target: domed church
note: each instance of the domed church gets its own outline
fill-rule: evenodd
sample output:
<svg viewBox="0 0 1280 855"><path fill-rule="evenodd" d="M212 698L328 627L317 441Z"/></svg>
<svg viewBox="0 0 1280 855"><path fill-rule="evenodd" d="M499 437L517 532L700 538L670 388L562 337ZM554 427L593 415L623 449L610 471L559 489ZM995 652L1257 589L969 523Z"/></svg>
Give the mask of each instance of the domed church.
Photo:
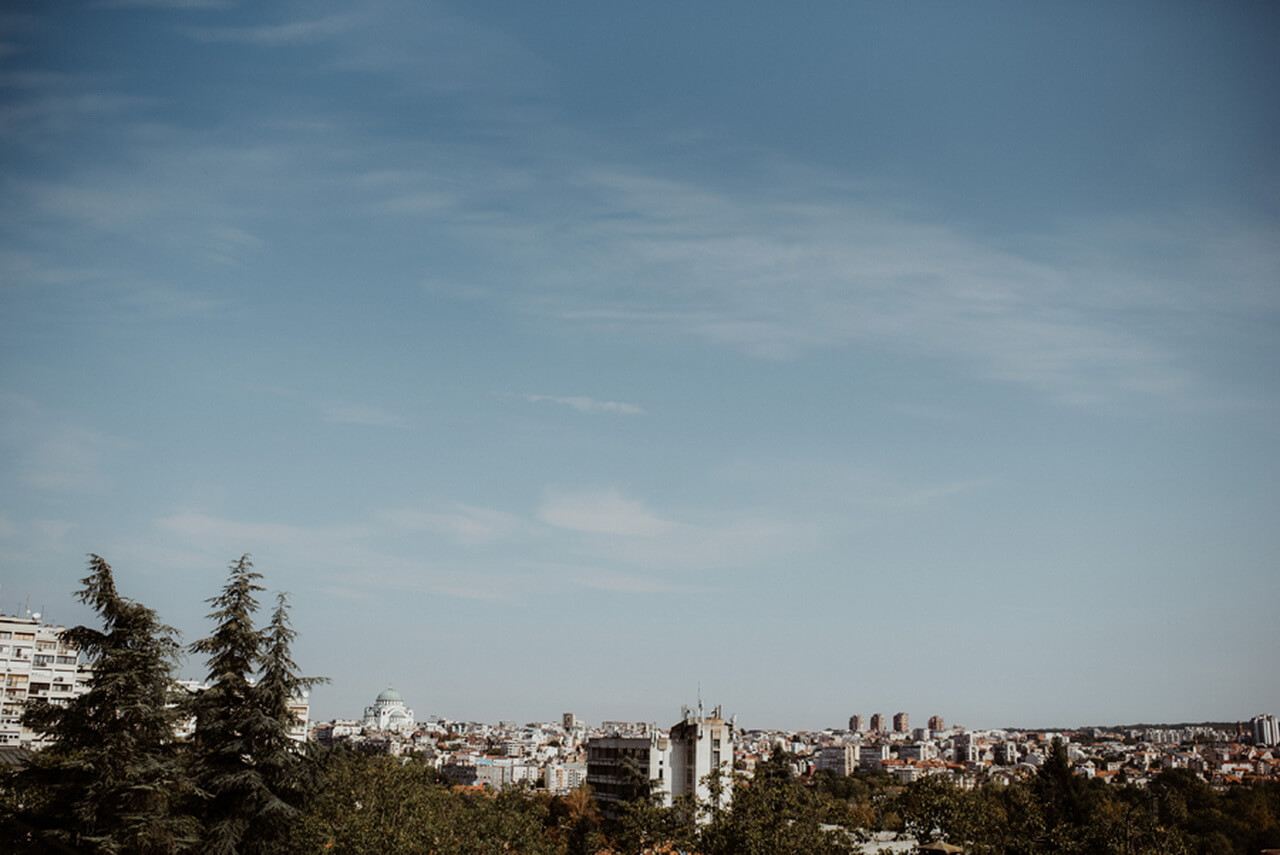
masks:
<svg viewBox="0 0 1280 855"><path fill-rule="evenodd" d="M365 707L363 725L366 730L408 733L412 732L415 724L413 711L408 709L402 696L390 686L378 695L373 705Z"/></svg>

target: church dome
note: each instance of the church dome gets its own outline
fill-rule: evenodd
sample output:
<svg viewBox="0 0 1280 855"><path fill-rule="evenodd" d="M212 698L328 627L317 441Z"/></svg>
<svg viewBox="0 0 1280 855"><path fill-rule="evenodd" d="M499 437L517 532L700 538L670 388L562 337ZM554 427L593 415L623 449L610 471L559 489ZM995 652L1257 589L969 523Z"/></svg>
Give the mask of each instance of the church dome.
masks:
<svg viewBox="0 0 1280 855"><path fill-rule="evenodd" d="M400 693L395 690L391 686L379 693L376 699L378 701L394 701L403 702L403 698Z"/></svg>

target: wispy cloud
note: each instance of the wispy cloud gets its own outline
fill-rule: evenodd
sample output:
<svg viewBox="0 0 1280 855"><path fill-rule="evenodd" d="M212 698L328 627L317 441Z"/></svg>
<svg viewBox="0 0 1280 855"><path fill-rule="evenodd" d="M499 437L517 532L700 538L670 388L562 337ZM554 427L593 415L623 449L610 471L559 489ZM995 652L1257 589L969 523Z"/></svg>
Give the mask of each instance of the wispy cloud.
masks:
<svg viewBox="0 0 1280 855"><path fill-rule="evenodd" d="M819 533L814 525L748 517L710 524L698 524L667 519L615 490L549 491L538 511L539 520L551 526L580 534L570 549L583 554L642 567L663 567L693 570L755 565L759 562L812 547Z"/></svg>
<svg viewBox="0 0 1280 855"><path fill-rule="evenodd" d="M637 415L645 413L642 408L634 404L599 400L585 396L569 396L525 395L524 399L532 403L548 402L567 406L584 413L599 414L603 413L627 415Z"/></svg>
<svg viewBox="0 0 1280 855"><path fill-rule="evenodd" d="M587 491L567 491L555 490L549 492L539 508L538 516L541 521L555 527L591 533L632 536L651 536L666 533L678 528L678 524L659 518L642 503L624 496L615 490Z"/></svg>
<svg viewBox="0 0 1280 855"><path fill-rule="evenodd" d="M458 504L447 510L439 511L424 511L408 509L396 509L383 512L382 516L397 528L413 530L427 529L447 533L463 545L474 546L489 544L528 530L528 524L521 518L513 514L486 508Z"/></svg>
<svg viewBox="0 0 1280 855"><path fill-rule="evenodd" d="M354 15L334 15L316 19L250 27L191 27L186 29L187 34L200 41L215 42L235 42L267 46L282 46L307 44L333 37L347 31L359 21Z"/></svg>
<svg viewBox="0 0 1280 855"><path fill-rule="evenodd" d="M214 9L227 8L235 5L239 0L101 0L97 5L107 8L118 7L140 7L166 9Z"/></svg>
<svg viewBox="0 0 1280 855"><path fill-rule="evenodd" d="M107 467L113 456L130 448L130 443L85 424L75 422L72 416L52 411L36 401L21 395L0 394L0 438L17 464L18 477L26 485L50 492L91 494L102 491L108 484Z"/></svg>
<svg viewBox="0 0 1280 855"><path fill-rule="evenodd" d="M347 402L326 402L318 405L324 421L335 423L394 428L409 428L411 423L385 408Z"/></svg>
<svg viewBox="0 0 1280 855"><path fill-rule="evenodd" d="M247 551L279 568L277 579L295 578L291 585L382 594L389 592L422 592L479 600L508 600L529 591L544 580L520 572L518 563L505 569L477 569L462 565L413 558L378 545L395 533L384 520L311 526L241 521L190 511L155 520L156 529L176 544L168 549L168 566L209 567L228 556ZM189 558L175 561L173 555L185 550Z"/></svg>
<svg viewBox="0 0 1280 855"><path fill-rule="evenodd" d="M581 586L610 592L647 594L652 593L668 593L691 590L688 587L671 583L650 577L603 570L589 569L579 571L572 577L572 581Z"/></svg>

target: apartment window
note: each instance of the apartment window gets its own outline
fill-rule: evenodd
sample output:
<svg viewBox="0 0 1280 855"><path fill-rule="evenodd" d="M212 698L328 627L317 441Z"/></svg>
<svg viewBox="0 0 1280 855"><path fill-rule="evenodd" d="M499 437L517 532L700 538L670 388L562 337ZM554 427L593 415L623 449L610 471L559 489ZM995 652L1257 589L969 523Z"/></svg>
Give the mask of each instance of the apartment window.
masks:
<svg viewBox="0 0 1280 855"><path fill-rule="evenodd" d="M14 636L11 631L0 631L0 639L10 639Z"/></svg>
<svg viewBox="0 0 1280 855"><path fill-rule="evenodd" d="M33 663L36 667L47 666L53 663L54 659L53 655L38 654L33 657Z"/></svg>

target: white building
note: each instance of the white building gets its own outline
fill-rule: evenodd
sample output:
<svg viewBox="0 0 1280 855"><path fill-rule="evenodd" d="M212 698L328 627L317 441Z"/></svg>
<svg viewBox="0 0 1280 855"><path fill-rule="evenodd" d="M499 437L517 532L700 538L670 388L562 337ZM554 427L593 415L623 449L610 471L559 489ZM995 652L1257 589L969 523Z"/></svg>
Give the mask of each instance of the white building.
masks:
<svg viewBox="0 0 1280 855"><path fill-rule="evenodd" d="M377 696L373 705L365 707L363 725L366 730L409 734L414 730L415 724L413 711L407 707L403 697L393 687L388 687Z"/></svg>
<svg viewBox="0 0 1280 855"><path fill-rule="evenodd" d="M607 813L616 804L636 795L637 787L647 780L658 803L670 807L675 797L692 793L700 804L726 806L731 799L734 743L734 723L723 719L718 707L706 717L700 706L696 713L685 707L682 720L671 728L666 736L655 730L645 735L621 736L617 735L591 739L588 744L587 782ZM718 792L713 792L713 772L721 776Z"/></svg>
<svg viewBox="0 0 1280 855"><path fill-rule="evenodd" d="M587 782L591 788L593 797L598 798L607 813L616 804L632 798L643 781L649 781L653 793L664 807L672 804L669 782L670 758L670 739L654 730L646 736L611 736L592 738L588 743L588 761Z"/></svg>
<svg viewBox="0 0 1280 855"><path fill-rule="evenodd" d="M37 612L24 617L0 615L0 746L16 746L35 749L44 747L47 742L19 724L23 705L28 700L43 699L53 704L65 705L69 700L87 691L91 670L79 661L79 652L65 643L62 638L65 627L43 625Z"/></svg>
<svg viewBox="0 0 1280 855"><path fill-rule="evenodd" d="M823 746L818 755L816 765L816 771L829 771L838 776L847 776L857 771L859 766L861 746L853 744Z"/></svg>
<svg viewBox="0 0 1280 855"><path fill-rule="evenodd" d="M671 790L673 797L692 793L700 805L722 807L729 805L732 791L733 753L733 723L723 720L720 707L715 707L710 717L704 716L700 704L696 715L685 709L683 720L670 729L671 753ZM718 775L718 784L711 780Z"/></svg>
<svg viewBox="0 0 1280 855"><path fill-rule="evenodd" d="M1280 745L1280 723L1274 715L1260 714L1251 719L1254 741L1255 745L1265 745L1269 746Z"/></svg>
<svg viewBox="0 0 1280 855"><path fill-rule="evenodd" d="M587 765L578 763L550 763L543 768L544 779L544 786L550 793L562 795L567 793L585 783L587 779Z"/></svg>

